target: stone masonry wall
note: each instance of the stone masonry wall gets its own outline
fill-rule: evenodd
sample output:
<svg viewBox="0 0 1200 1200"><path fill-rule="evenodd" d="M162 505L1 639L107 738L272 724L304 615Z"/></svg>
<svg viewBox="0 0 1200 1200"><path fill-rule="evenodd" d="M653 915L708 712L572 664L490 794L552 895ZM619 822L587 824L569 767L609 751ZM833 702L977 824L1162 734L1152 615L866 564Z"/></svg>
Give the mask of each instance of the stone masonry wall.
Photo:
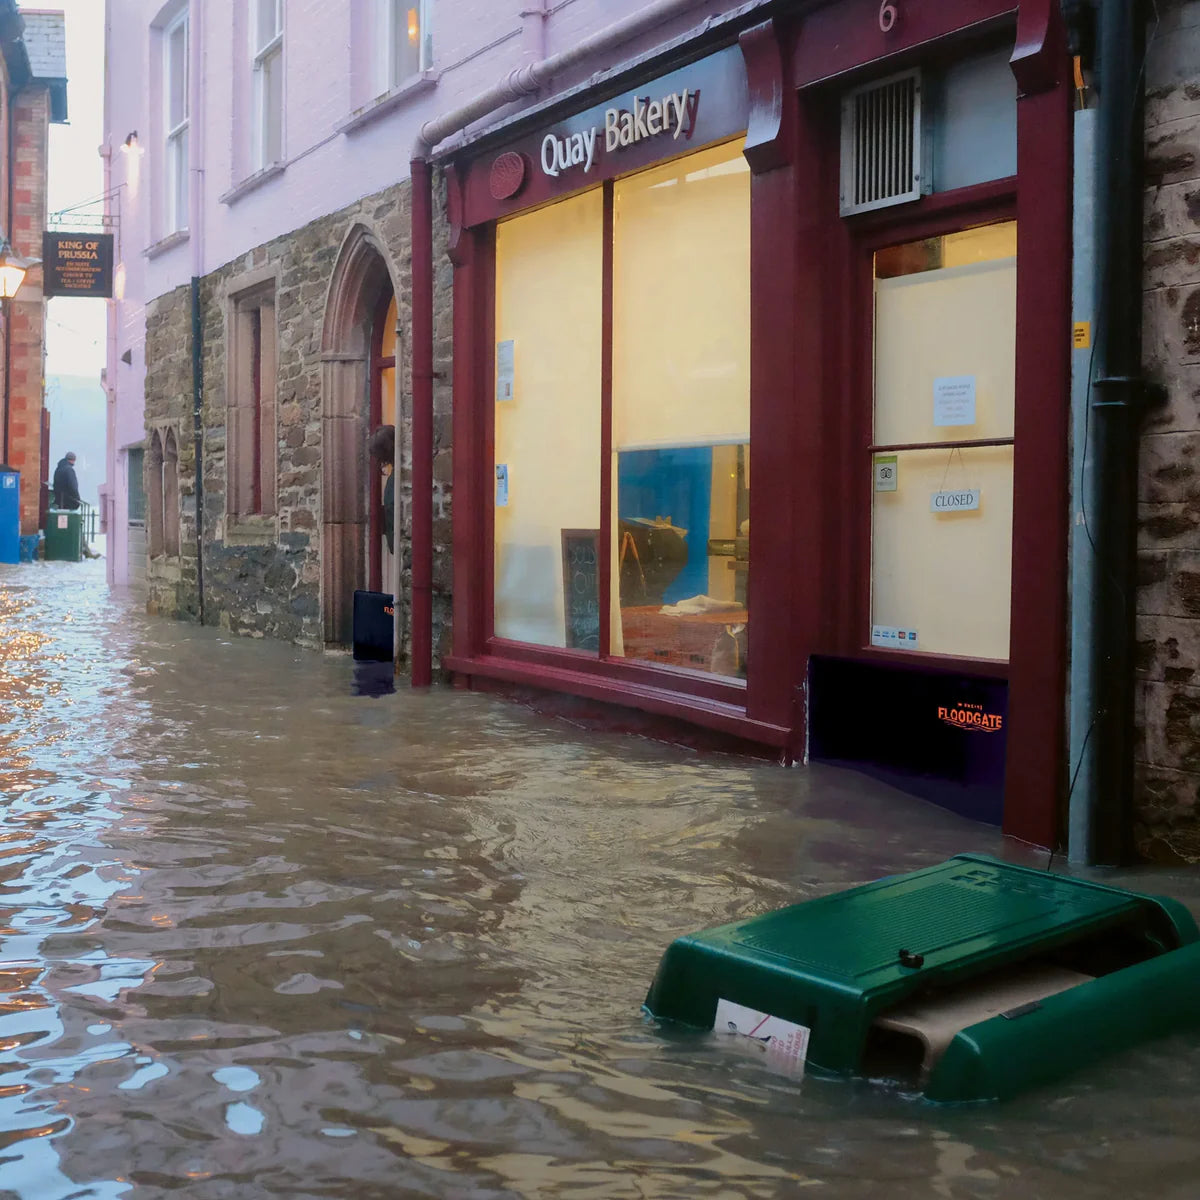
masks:
<svg viewBox="0 0 1200 1200"><path fill-rule="evenodd" d="M1200 860L1200 0L1159 0L1157 28L1153 22L1147 67L1144 356L1148 377L1167 387L1168 403L1149 412L1143 431L1139 490L1138 697L1138 843L1143 853L1160 860Z"/></svg>
<svg viewBox="0 0 1200 1200"><path fill-rule="evenodd" d="M158 556L147 561L147 606L149 612L197 621L198 609L195 503L195 470L191 344L191 287L183 286L152 301L147 307L145 393L148 448L151 432L173 430L178 448L181 516L181 554L177 557ZM146 496L150 497L150 454L144 454Z"/></svg>
<svg viewBox="0 0 1200 1200"><path fill-rule="evenodd" d="M244 635L277 637L318 649L324 640L321 608L322 342L326 299L343 241L356 224L366 227L379 242L396 286L400 329L408 331L411 293L410 186L406 181L257 248L205 277L201 283L203 332L204 620ZM230 288L241 276L273 267L277 270L277 520L267 529L253 527L262 520L226 518L226 337ZM178 444L182 556L152 558L147 571L151 610L195 621L199 614L196 571L195 463L192 445L190 291L185 286L152 302L147 312L146 430L174 428ZM450 606L451 269L446 253L444 190L437 180L435 198L435 646L440 660L449 642ZM410 646L411 574L411 386L407 332L400 339L402 453L397 486L396 540L402 566L399 606L403 633L401 656L407 662Z"/></svg>

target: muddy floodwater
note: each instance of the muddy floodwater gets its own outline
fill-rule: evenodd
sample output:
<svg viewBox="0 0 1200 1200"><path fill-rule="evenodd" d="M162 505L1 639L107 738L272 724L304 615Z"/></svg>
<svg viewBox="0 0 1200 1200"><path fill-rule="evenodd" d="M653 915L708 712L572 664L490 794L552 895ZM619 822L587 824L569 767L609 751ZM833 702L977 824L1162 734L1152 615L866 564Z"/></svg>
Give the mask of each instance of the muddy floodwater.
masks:
<svg viewBox="0 0 1200 1200"><path fill-rule="evenodd" d="M941 1109L861 1083L778 1077L709 1036L660 1030L639 1009L661 953L674 936L974 849L1045 867L1047 856L1004 845L996 834L844 771L781 767L577 728L498 699L442 689L361 695L349 660L155 619L104 588L102 562L0 568L0 1197L38 1198L573 1197L1055 1198L1200 1196L1200 1036L1156 1042L1008 1105ZM1195 874L1147 869L1113 877L1200 905Z"/></svg>

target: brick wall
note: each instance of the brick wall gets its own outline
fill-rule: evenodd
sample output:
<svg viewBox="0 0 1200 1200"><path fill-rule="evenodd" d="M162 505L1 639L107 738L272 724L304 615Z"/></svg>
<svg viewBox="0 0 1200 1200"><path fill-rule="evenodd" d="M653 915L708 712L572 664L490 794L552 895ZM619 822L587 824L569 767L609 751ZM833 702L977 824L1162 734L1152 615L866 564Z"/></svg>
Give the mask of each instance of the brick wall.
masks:
<svg viewBox="0 0 1200 1200"><path fill-rule="evenodd" d="M10 461L21 473L21 532L28 535L38 531L41 473L42 412L44 401L44 302L42 298L40 268L30 271L17 298L11 302L12 331L9 402ZM10 237L16 252L26 257L40 259L46 218L46 184L49 118L49 92L45 87L33 86L21 91L12 102L12 119L15 123L14 154L10 169L13 173L13 206Z"/></svg>
<svg viewBox="0 0 1200 1200"><path fill-rule="evenodd" d="M1147 62L1144 353L1148 377L1167 386L1168 403L1148 415L1141 442L1138 621L1138 842L1143 853L1160 860L1200 861L1200 0L1160 0Z"/></svg>

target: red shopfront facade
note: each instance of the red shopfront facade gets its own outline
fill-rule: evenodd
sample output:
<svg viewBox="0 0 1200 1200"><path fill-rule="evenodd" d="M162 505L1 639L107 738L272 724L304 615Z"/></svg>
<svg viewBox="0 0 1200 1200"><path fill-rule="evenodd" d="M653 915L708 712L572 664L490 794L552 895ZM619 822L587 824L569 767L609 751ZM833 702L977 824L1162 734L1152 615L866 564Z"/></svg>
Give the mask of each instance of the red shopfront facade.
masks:
<svg viewBox="0 0 1200 1200"><path fill-rule="evenodd" d="M796 760L809 754L883 768L884 776L1041 846L1055 842L1063 787L1070 237L1070 67L1056 2L852 0L797 7L743 28L727 21L699 41L477 138L446 161L454 271L454 628L448 667L461 684L547 689L684 721Z"/></svg>

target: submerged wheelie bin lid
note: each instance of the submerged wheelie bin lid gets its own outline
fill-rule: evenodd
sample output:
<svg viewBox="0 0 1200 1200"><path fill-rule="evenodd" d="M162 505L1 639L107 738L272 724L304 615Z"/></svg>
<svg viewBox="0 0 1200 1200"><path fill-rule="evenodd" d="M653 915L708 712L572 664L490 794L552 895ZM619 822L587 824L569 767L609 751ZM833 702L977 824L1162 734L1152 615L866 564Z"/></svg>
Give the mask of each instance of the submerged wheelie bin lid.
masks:
<svg viewBox="0 0 1200 1200"><path fill-rule="evenodd" d="M667 949L645 1002L651 1015L710 1030L722 999L808 1029L807 1064L835 1073L857 1074L875 1022L896 1010L921 1015L920 1003L1014 971L1049 970L1054 979L1038 996L1071 986L1063 965L1072 967L1081 985L1065 993L1075 1005L1096 974L1110 974L1111 962L1095 967L1091 948L1117 944L1128 949L1127 968L1196 941L1200 934L1189 912L1175 901L1039 871L976 855L960 855L938 866L879 881L678 939ZM945 1052L960 1075L979 1075L978 1066L964 1067L958 1037ZM1012 1050L1003 1031L995 1042L997 1054ZM1039 1000L1037 1007L1054 1007L1056 999ZM944 1098L977 1098L955 1093Z"/></svg>

